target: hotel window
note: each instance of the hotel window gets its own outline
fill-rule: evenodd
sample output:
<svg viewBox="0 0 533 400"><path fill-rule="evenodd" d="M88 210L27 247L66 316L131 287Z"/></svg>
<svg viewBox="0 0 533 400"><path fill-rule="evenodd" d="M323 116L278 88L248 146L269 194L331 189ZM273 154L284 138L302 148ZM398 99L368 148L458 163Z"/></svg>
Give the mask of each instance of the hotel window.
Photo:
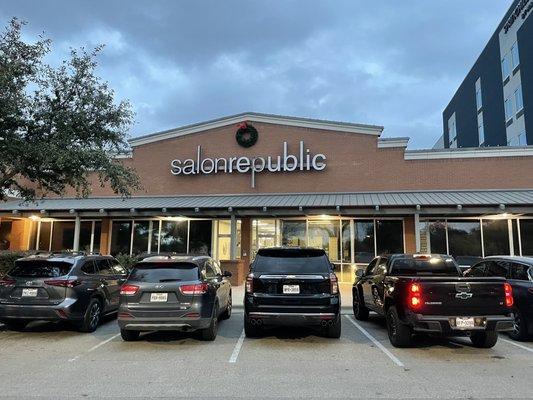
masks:
<svg viewBox="0 0 533 400"><path fill-rule="evenodd" d="M449 148L457 148L457 131L456 126L455 113L454 113L448 122L449 143Z"/></svg>
<svg viewBox="0 0 533 400"><path fill-rule="evenodd" d="M524 110L523 109L523 101L522 88L520 85L516 90L514 94L515 98L516 110L517 115L520 111Z"/></svg>
<svg viewBox="0 0 533 400"><path fill-rule="evenodd" d="M514 71L520 64L519 51L518 44L516 41L515 44L511 47L511 51L512 67Z"/></svg>
<svg viewBox="0 0 533 400"><path fill-rule="evenodd" d="M484 257L496 255L510 255L509 231L508 226L508 219L501 219L499 220L483 220L483 233Z"/></svg>
<svg viewBox="0 0 533 400"><path fill-rule="evenodd" d="M374 258L376 254L375 250L374 229L374 221L357 221L354 223L355 227L355 234L354 243L355 253L355 257L354 261L357 263L369 263Z"/></svg>
<svg viewBox="0 0 533 400"><path fill-rule="evenodd" d="M403 221L397 220L376 220L376 236L377 254L387 254L402 253L404 252L403 229Z"/></svg>
<svg viewBox="0 0 533 400"><path fill-rule="evenodd" d="M502 70L503 80L506 81L510 76L510 71L509 58L507 54L502 60Z"/></svg>
<svg viewBox="0 0 533 400"><path fill-rule="evenodd" d="M12 225L12 221L8 220L0 220L0 250L9 250L10 246L11 236Z"/></svg>
<svg viewBox="0 0 533 400"><path fill-rule="evenodd" d="M484 146L485 144L485 137L484 126L483 113L479 113L481 114L478 114L478 130L479 146Z"/></svg>
<svg viewBox="0 0 533 400"><path fill-rule="evenodd" d="M481 79L478 79L476 82L475 87L476 85L476 101L477 111L479 112L482 108L482 98L481 83Z"/></svg>
<svg viewBox="0 0 533 400"><path fill-rule="evenodd" d="M505 113L506 121L508 122L512 120L513 116L513 107L512 100L509 98L505 100L504 108L505 106Z"/></svg>
<svg viewBox="0 0 533 400"><path fill-rule="evenodd" d="M447 224L448 232L449 254L453 256L460 265L471 265L482 257L481 232L480 222L478 220L452 221L448 220Z"/></svg>
<svg viewBox="0 0 533 400"><path fill-rule="evenodd" d="M308 243L309 247L318 248L325 250L331 262L335 262L340 261L340 239L339 220L334 220L330 221L308 221Z"/></svg>
<svg viewBox="0 0 533 400"><path fill-rule="evenodd" d="M518 135L518 145L521 146L527 146L527 140L526 133L524 132Z"/></svg>

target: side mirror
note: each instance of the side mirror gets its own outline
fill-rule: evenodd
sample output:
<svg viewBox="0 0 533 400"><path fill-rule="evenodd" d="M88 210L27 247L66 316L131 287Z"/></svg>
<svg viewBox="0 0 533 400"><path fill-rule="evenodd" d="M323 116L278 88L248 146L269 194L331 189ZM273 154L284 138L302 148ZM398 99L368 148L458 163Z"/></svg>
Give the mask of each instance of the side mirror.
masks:
<svg viewBox="0 0 533 400"><path fill-rule="evenodd" d="M222 276L222 277L226 278L230 278L232 275L232 273L228 271L223 271Z"/></svg>
<svg viewBox="0 0 533 400"><path fill-rule="evenodd" d="M365 271L362 269L357 269L355 274L357 278L362 278L364 275Z"/></svg>

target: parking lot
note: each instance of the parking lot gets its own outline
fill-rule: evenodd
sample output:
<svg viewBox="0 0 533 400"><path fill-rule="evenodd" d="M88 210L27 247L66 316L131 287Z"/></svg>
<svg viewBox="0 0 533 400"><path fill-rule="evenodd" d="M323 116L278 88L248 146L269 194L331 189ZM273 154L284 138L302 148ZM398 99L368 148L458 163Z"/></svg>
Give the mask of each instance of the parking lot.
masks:
<svg viewBox="0 0 533 400"><path fill-rule="evenodd" d="M192 334L164 333L147 333L137 342L122 342L115 318L108 318L94 334L80 333L61 324L32 323L24 332L5 331L0 325L0 397L26 397L61 398L73 397L248 398L384 398L388 397L419 398L459 397L466 398L530 398L533 390L533 342L523 343L512 342L502 335L495 348L487 350L473 348L465 338L452 341L422 336L414 349L397 349L390 346L382 320L376 317L365 323L353 320L349 308L344 308L342 336L340 340L327 339L310 330L271 330L259 339L244 338L241 306L236 308L230 320L221 321L216 342L202 342Z"/></svg>

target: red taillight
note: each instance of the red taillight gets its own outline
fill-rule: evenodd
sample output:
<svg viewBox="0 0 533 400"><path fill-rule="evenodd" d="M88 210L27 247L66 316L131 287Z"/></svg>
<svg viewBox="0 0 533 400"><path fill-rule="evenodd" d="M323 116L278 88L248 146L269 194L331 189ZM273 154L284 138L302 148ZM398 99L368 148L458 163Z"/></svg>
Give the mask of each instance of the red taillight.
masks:
<svg viewBox="0 0 533 400"><path fill-rule="evenodd" d="M124 284L121 288L120 293L121 295L130 296L134 295L138 292L139 288L138 286L129 284Z"/></svg>
<svg viewBox="0 0 533 400"><path fill-rule="evenodd" d="M339 290L338 284L338 280L335 274L331 273L330 276L330 280L331 294L338 294Z"/></svg>
<svg viewBox="0 0 533 400"><path fill-rule="evenodd" d="M253 274L249 274L246 279L246 293L250 293L249 294L253 293L253 278L254 278Z"/></svg>
<svg viewBox="0 0 533 400"><path fill-rule="evenodd" d="M201 284L185 285L180 286L180 290L182 294L187 295L192 295L203 294L207 292L208 290L208 284L206 283L199 283Z"/></svg>
<svg viewBox="0 0 533 400"><path fill-rule="evenodd" d="M16 281L14 279L7 277L3 277L5 278L0 278L0 286L8 286L15 285Z"/></svg>
<svg viewBox="0 0 533 400"><path fill-rule="evenodd" d="M44 283L50 286L72 288L82 284L81 283L80 281L76 279L58 279L56 280L48 280L44 281Z"/></svg>
<svg viewBox="0 0 533 400"><path fill-rule="evenodd" d="M119 312L117 315L118 318L121 319L130 319L134 318L132 314L125 312Z"/></svg>
<svg viewBox="0 0 533 400"><path fill-rule="evenodd" d="M417 283L412 283L409 285L408 294L408 305L411 309L416 310L420 309L421 308L423 303L422 300L422 293L421 286Z"/></svg>
<svg viewBox="0 0 533 400"><path fill-rule="evenodd" d="M198 313L188 313L184 315L183 318L200 318L200 314Z"/></svg>
<svg viewBox="0 0 533 400"><path fill-rule="evenodd" d="M508 283L504 283L505 299L505 303L507 307L511 307L514 305L514 301L513 297L512 288L510 284Z"/></svg>

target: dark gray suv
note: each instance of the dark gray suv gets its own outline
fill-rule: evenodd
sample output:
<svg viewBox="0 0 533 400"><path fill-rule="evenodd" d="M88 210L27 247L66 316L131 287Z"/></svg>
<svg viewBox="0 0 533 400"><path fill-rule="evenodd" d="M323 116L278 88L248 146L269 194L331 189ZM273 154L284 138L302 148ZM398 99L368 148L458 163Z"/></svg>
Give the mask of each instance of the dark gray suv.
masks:
<svg viewBox="0 0 533 400"><path fill-rule="evenodd" d="M222 272L217 262L207 256L160 256L150 256L135 265L127 282L122 286L118 319L122 337L126 341L136 340L142 331L154 331L167 330L191 332L198 331L203 340L212 340L216 338L219 318L227 319L231 316L232 306L231 285L227 278L232 274L228 272Z"/></svg>
<svg viewBox="0 0 533 400"><path fill-rule="evenodd" d="M75 324L80 331L87 332L95 331L103 315L116 312L118 307L120 288L127 278L127 271L112 256L90 255L79 253L45 254L35 255L17 260L14 266L0 281L0 322L5 323L9 329L21 330L30 322L35 320L54 321L67 321Z"/></svg>

